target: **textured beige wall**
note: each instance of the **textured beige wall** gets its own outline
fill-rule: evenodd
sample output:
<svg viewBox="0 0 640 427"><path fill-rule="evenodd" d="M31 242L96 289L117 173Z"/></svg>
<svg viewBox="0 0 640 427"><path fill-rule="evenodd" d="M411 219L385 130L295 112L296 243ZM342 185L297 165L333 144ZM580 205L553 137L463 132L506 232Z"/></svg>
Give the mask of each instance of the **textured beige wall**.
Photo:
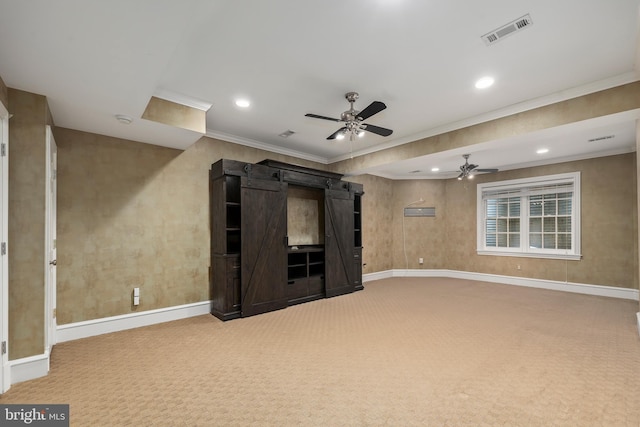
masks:
<svg viewBox="0 0 640 427"><path fill-rule="evenodd" d="M142 118L177 127L195 131L203 134L206 133L206 112L202 110L152 96L142 116Z"/></svg>
<svg viewBox="0 0 640 427"><path fill-rule="evenodd" d="M394 235L392 226L393 222L393 210L389 208L393 197L393 181L383 178L370 175L356 176L347 179L357 183L363 184L364 194L362 198L362 216L363 274L393 269L393 240Z"/></svg>
<svg viewBox="0 0 640 427"><path fill-rule="evenodd" d="M452 179L443 181L394 181L394 214L394 228L397 238L394 242L394 268L406 268L404 258L398 254L402 251L401 224L402 204L424 197L426 206L436 206L436 218L405 218L406 244L410 268L418 268L417 257L425 257L424 268L439 268L484 273L631 288L638 288L638 234L635 153L476 176L474 181ZM582 261L573 261L480 255L476 255L476 183L498 181L569 172L581 171L582 201Z"/></svg>
<svg viewBox="0 0 640 427"><path fill-rule="evenodd" d="M201 266L207 254L188 248L194 233L206 233L206 223L197 223L191 220L201 207L194 204L195 198L191 188L187 183L191 180L188 171L176 171L170 164L179 156L180 151L58 128L54 131L58 147L58 288L57 303L59 324L110 316L132 311L130 294L133 287L141 287L142 307L158 308L164 300L173 299L176 305L200 300L205 292L188 285L186 277L204 280L208 276Z"/></svg>
<svg viewBox="0 0 640 427"><path fill-rule="evenodd" d="M9 294L9 356L11 360L44 353L44 269L45 255L44 251L45 185L46 125L51 120L45 97L17 90L8 89L9 112L14 115L10 121L9 132L10 143L9 164Z"/></svg>
<svg viewBox="0 0 640 427"><path fill-rule="evenodd" d="M208 271L210 260L208 171L212 163L223 158L254 162L268 158L318 168L322 165L203 137L186 151L181 151L66 129L56 128L54 132L58 146L58 323L63 324L209 300ZM141 287L141 303L137 308L131 305L132 287Z"/></svg>
<svg viewBox="0 0 640 427"><path fill-rule="evenodd" d="M445 223L450 214L447 208L447 201L445 191L445 180L402 180L393 182L393 190L394 196L392 200L394 240L393 249L393 266L398 269L411 268L438 269L445 268L446 262L446 254L445 249L450 241L446 234ZM436 207L436 217L404 217L404 208L410 205L414 207ZM420 257L424 259L424 264L420 265L418 261ZM423 202L413 203L421 199L425 200Z"/></svg>
<svg viewBox="0 0 640 427"><path fill-rule="evenodd" d="M287 229L288 243L290 246L297 245L313 245L324 244L324 191L319 189L312 189L290 185L289 184L287 194Z"/></svg>

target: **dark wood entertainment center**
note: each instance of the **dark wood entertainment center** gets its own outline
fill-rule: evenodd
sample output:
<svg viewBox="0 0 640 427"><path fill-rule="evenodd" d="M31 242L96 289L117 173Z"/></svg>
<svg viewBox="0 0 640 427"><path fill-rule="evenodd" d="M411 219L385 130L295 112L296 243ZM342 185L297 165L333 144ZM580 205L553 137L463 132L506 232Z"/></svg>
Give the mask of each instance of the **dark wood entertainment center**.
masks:
<svg viewBox="0 0 640 427"><path fill-rule="evenodd" d="M361 198L363 194L363 185L344 181L339 174L268 160L254 164L232 160L222 159L210 166L210 193L211 266L210 281L212 304L211 314L222 320L226 320L258 314L317 299L345 294L362 289L362 269Z"/></svg>

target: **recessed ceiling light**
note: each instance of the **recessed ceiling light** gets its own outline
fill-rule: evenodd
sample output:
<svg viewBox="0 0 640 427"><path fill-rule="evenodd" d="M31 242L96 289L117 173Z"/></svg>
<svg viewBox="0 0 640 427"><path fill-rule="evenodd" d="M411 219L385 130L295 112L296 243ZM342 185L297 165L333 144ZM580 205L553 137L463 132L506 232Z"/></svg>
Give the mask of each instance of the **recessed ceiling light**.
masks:
<svg viewBox="0 0 640 427"><path fill-rule="evenodd" d="M247 108L251 105L249 100L245 99L238 99L235 101L235 105L241 108Z"/></svg>
<svg viewBox="0 0 640 427"><path fill-rule="evenodd" d="M475 87L479 89L484 89L490 87L494 82L494 78L493 78L489 76L486 76L481 78L475 83Z"/></svg>
<svg viewBox="0 0 640 427"><path fill-rule="evenodd" d="M549 149L545 148L541 148L536 151L537 154L544 154L549 152Z"/></svg>
<svg viewBox="0 0 640 427"><path fill-rule="evenodd" d="M435 167L430 170L433 172L438 172L440 169L437 167Z"/></svg>

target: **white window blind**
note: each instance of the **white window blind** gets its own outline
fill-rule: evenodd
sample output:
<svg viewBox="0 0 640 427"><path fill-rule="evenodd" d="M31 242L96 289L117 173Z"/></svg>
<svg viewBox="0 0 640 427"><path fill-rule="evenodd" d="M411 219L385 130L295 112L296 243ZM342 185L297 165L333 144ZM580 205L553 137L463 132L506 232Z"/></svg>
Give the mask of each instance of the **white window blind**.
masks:
<svg viewBox="0 0 640 427"><path fill-rule="evenodd" d="M580 259L580 243L579 210L580 173L572 173L527 179L478 184L478 230L477 249L479 254L542 257L573 259Z"/></svg>

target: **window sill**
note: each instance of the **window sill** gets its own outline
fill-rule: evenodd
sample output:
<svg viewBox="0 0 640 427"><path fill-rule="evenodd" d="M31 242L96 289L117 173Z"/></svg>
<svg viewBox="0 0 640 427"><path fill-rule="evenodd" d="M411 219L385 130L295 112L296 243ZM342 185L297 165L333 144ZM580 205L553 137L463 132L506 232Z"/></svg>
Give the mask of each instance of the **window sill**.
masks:
<svg viewBox="0 0 640 427"><path fill-rule="evenodd" d="M513 257L539 258L544 259L574 260L577 261L581 259L581 254L564 254L544 253L522 252L497 251L481 250L477 250L477 254L480 255L504 256Z"/></svg>

